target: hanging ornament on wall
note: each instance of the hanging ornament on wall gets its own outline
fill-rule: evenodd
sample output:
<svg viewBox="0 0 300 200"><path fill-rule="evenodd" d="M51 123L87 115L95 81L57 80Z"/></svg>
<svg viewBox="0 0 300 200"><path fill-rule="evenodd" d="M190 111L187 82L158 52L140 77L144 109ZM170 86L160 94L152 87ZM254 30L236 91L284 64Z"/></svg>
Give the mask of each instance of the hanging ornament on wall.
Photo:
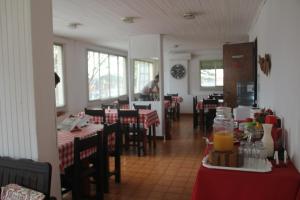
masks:
<svg viewBox="0 0 300 200"><path fill-rule="evenodd" d="M258 61L260 65L260 68L265 75L268 76L270 74L271 66L271 59L270 54L265 54L265 56L263 57L259 56L259 61Z"/></svg>

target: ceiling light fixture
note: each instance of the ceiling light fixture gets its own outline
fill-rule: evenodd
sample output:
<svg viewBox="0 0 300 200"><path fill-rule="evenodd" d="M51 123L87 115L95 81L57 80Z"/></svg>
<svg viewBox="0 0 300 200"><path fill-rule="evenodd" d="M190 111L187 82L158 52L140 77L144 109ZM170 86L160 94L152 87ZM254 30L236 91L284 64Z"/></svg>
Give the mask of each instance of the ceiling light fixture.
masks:
<svg viewBox="0 0 300 200"><path fill-rule="evenodd" d="M125 23L134 23L134 21L135 17L122 17L121 20Z"/></svg>
<svg viewBox="0 0 300 200"><path fill-rule="evenodd" d="M71 29L77 29L78 27L83 25L83 24L76 22L72 23L70 23L69 26Z"/></svg>
<svg viewBox="0 0 300 200"><path fill-rule="evenodd" d="M183 18L188 20L195 19L195 13L189 12L185 13L184 12Z"/></svg>

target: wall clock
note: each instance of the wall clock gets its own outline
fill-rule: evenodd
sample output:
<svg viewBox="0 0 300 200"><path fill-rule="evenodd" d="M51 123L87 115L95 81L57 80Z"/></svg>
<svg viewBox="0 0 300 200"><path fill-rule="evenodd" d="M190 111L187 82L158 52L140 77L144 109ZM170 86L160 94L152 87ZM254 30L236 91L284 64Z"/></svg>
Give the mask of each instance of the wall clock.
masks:
<svg viewBox="0 0 300 200"><path fill-rule="evenodd" d="M170 72L173 77L177 79L179 79L183 78L186 72L185 68L184 66L180 64L175 64L177 65L172 66Z"/></svg>

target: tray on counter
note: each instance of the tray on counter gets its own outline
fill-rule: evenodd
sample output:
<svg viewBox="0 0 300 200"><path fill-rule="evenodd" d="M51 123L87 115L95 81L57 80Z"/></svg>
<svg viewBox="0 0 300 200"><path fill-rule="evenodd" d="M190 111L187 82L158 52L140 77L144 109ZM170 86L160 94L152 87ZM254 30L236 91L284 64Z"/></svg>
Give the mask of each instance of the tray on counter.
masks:
<svg viewBox="0 0 300 200"><path fill-rule="evenodd" d="M266 159L266 160L265 164L261 164L260 168L248 166L238 167L232 167L218 166L212 165L209 163L208 162L208 155L204 157L202 161L202 165L207 168L212 169L230 170L238 171L253 172L264 173L273 171L272 170L272 165L270 161Z"/></svg>

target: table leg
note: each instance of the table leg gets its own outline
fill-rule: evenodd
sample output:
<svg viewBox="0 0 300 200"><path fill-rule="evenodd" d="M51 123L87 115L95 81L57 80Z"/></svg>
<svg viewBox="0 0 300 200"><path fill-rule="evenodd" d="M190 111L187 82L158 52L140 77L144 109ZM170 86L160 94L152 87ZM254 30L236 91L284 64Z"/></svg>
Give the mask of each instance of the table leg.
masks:
<svg viewBox="0 0 300 200"><path fill-rule="evenodd" d="M167 109L165 109L165 135L167 140L171 139L170 128L170 120L171 120L169 116L168 118Z"/></svg>
<svg viewBox="0 0 300 200"><path fill-rule="evenodd" d="M150 127L148 131L149 131L148 138L149 147L153 146L152 145L152 143L153 137L151 127Z"/></svg>

